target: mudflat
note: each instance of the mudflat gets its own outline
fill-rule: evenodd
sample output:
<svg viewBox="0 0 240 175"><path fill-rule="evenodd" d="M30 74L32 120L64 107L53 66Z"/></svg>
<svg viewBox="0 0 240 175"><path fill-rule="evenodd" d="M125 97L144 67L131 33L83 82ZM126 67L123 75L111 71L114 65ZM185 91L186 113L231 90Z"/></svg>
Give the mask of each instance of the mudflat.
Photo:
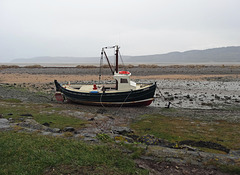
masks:
<svg viewBox="0 0 240 175"><path fill-rule="evenodd" d="M0 96L3 100L2 105L11 109L12 104L16 107L22 105L31 108L31 103L36 104L48 104L52 107L61 108L56 115L66 114L76 118L89 122L82 128L73 133L73 137L83 133L85 134L84 138L95 140L95 136L99 134L109 134L111 137L120 139L125 138L125 135L112 135L112 132L122 127L126 127L134 130L134 134L152 134L147 139L156 139L160 132L157 126L157 122L166 122L165 125L172 123L172 127L167 131L175 130L180 134L187 135L191 133L195 136L204 135L202 143L209 143L214 145L213 141L228 147L232 141L231 153L236 153L234 160L238 158L240 146L238 142L233 140L238 138L239 133L238 129L240 121L239 109L240 105L240 66L236 66L182 65L175 65L173 66L163 66L151 68L147 67L130 68L128 69L132 74L132 79L137 82L156 82L158 87L156 91L154 102L149 107L137 108L120 108L116 107L108 108L93 106L87 106L69 103L58 103L56 100L52 99L55 89L53 82L55 79L61 82L98 83L99 77L99 68L53 67L27 68L22 67L16 68L8 68L0 69ZM152 157L150 161L147 159L140 159L135 162L141 167L160 174L178 174L180 168L182 172L192 173L194 172L224 174L217 169L206 169L202 167L208 157L216 157L224 163L226 156L232 158L230 154L220 154L214 155L211 153L197 163L192 160L195 153L184 156L190 164L182 164L179 160L177 156L174 158L176 152L169 149L167 154L171 155L173 158L163 157L167 162L157 163ZM105 68L101 70L102 74L102 80L111 81L112 77L109 69ZM153 150L153 148L149 147L150 154L156 154L155 156L162 156L159 150ZM6 104L5 99L16 99L21 101L17 104L10 101ZM50 115L55 111L47 111L42 107L40 112ZM15 115L13 111L8 111L0 115L7 116L12 113ZM140 125L144 127L149 123L152 123L145 128L139 127ZM173 122L185 124L179 126ZM170 102L170 108L166 108ZM148 150L148 146L144 149ZM171 122L168 122L168 117ZM225 129L224 132L220 129ZM238 165L237 162L233 165Z"/></svg>
<svg viewBox="0 0 240 175"><path fill-rule="evenodd" d="M31 68L20 67L18 68L12 68L0 69L0 82L5 83L44 83L51 82L55 79L58 79L60 81L97 81L99 78L100 68L87 68L65 67L53 67ZM136 67L127 69L132 73L132 79L169 79L174 79L203 80L209 78L213 79L216 78L221 78L234 79L238 80L240 73L240 66L218 66L190 65L186 66L180 65L176 65L174 66L163 66L152 68L146 68ZM105 68L101 70L102 79L107 80L112 80L110 69Z"/></svg>

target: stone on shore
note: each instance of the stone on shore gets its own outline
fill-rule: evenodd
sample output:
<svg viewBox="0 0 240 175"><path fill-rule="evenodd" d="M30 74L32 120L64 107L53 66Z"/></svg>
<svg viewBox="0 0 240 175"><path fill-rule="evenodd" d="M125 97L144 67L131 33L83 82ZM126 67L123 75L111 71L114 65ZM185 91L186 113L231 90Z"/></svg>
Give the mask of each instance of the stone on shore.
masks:
<svg viewBox="0 0 240 175"><path fill-rule="evenodd" d="M155 146L149 145L146 152L147 155L152 155L157 158L159 158L165 161L167 161L179 163L186 163L194 165L199 165L197 166L204 165L204 163L206 163L214 160L217 163L225 165L229 165L229 164L233 165L237 165L239 161L240 157L239 155L223 154L210 153L194 151L189 151L185 149L175 149L158 146Z"/></svg>
<svg viewBox="0 0 240 175"><path fill-rule="evenodd" d="M33 129L40 130L46 130L48 127L45 126L40 124L33 119L27 119L23 121L24 122L19 123L19 126Z"/></svg>
<svg viewBox="0 0 240 175"><path fill-rule="evenodd" d="M76 130L72 127L66 127L62 130L65 132L74 132Z"/></svg>
<svg viewBox="0 0 240 175"><path fill-rule="evenodd" d="M112 132L115 134L120 134L121 135L128 134L133 132L130 128L126 127L112 127Z"/></svg>
<svg viewBox="0 0 240 175"><path fill-rule="evenodd" d="M11 128L8 120L4 118L0 118L0 130L10 130Z"/></svg>

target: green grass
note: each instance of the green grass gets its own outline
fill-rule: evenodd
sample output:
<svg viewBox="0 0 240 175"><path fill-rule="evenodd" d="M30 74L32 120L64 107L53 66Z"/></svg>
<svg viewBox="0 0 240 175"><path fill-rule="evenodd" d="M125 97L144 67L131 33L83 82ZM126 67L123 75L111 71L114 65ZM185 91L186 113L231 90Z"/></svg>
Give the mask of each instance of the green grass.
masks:
<svg viewBox="0 0 240 175"><path fill-rule="evenodd" d="M12 100L0 100L1 103L0 108L1 114L6 118L12 118L14 119L25 118L28 116L20 116L23 114L31 114L36 121L41 124L45 123L46 122L50 124L50 127L62 129L69 126L73 127L77 129L84 127L84 126L87 122L80 119L65 115L57 113L62 109L55 108L51 106L53 105L47 104L39 104L23 103L15 102L17 101L10 99Z"/></svg>
<svg viewBox="0 0 240 175"><path fill-rule="evenodd" d="M0 86L5 88L8 89L13 89L24 92L27 92L29 90L27 88L21 87L16 86L7 84L1 84Z"/></svg>
<svg viewBox="0 0 240 175"><path fill-rule="evenodd" d="M196 120L184 117L169 117L158 115L145 115L142 119L132 124L131 128L135 130L136 134L143 135L147 134L151 134L157 137L168 140L168 141L173 142L186 140L205 141L210 141L221 144L226 147L232 149L240 149L240 143L236 141L240 139L240 123L233 123L221 120L211 122L207 121Z"/></svg>
<svg viewBox="0 0 240 175"><path fill-rule="evenodd" d="M12 98L6 99L1 99L0 97L0 101L2 101L12 103L21 103L21 100Z"/></svg>
<svg viewBox="0 0 240 175"><path fill-rule="evenodd" d="M120 150L109 146L97 145L88 145L78 141L59 138L49 137L32 134L8 132L0 132L0 174L32 174L30 175L39 174L59 174L66 173L76 174L80 172L87 174L147 174L146 170L138 169L131 158L127 155L123 154Z"/></svg>

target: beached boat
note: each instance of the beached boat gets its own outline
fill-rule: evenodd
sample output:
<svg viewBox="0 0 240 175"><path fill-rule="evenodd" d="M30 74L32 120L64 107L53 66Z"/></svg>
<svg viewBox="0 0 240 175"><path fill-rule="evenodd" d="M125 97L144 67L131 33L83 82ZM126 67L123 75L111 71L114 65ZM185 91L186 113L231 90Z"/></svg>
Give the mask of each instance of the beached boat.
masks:
<svg viewBox="0 0 240 175"><path fill-rule="evenodd" d="M77 103L89 105L114 106L147 106L151 104L154 99L154 96L156 88L156 83L148 84L138 84L130 80L131 73L128 71L119 71L118 68L119 46L115 46L111 47L106 47L102 48L101 57L101 61L104 55L106 59L113 75L115 82L114 84L95 84L91 85L77 84L72 84L68 83L64 84L60 84L57 80L54 81L56 86L56 92L55 96L58 101L62 101L66 99ZM115 56L116 60L115 71L110 63L107 55L105 50L111 48L115 50Z"/></svg>

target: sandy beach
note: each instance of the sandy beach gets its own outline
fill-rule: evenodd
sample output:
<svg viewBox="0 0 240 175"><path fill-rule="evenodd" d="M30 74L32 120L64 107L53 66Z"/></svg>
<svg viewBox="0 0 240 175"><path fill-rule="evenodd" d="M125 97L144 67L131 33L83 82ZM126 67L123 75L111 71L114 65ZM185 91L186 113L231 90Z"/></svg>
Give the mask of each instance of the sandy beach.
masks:
<svg viewBox="0 0 240 175"><path fill-rule="evenodd" d="M71 81L75 82L76 81L97 81L99 80L99 76L95 75L58 75L52 74L54 75L42 74L37 74L17 73L0 73L0 83L49 83L56 79L61 82ZM152 80L161 80L165 79L174 80L203 80L207 78L216 78L220 77L225 78L238 79L239 74L223 74L211 75L213 74L207 75L192 75L178 74L172 75L174 74L171 74L167 75L158 75L138 76L132 76L131 78L134 80L138 79L147 80L151 79ZM110 80L113 78L110 76L102 75L102 80Z"/></svg>
<svg viewBox="0 0 240 175"><path fill-rule="evenodd" d="M129 68L128 71L130 71L132 75L131 78L134 79L157 80L165 79L196 80L216 79L217 78L237 80L239 79L240 71L240 67L231 65L232 66L218 66L190 65L186 66L182 65L174 65L172 66L163 66L152 68L140 68ZM61 82L72 81L99 81L99 68L87 68L65 67L53 67L31 68L20 67L18 68L10 68L0 69L0 82L5 83L46 83L53 82L54 78ZM112 80L110 69L104 68L101 72L102 76L102 80Z"/></svg>

